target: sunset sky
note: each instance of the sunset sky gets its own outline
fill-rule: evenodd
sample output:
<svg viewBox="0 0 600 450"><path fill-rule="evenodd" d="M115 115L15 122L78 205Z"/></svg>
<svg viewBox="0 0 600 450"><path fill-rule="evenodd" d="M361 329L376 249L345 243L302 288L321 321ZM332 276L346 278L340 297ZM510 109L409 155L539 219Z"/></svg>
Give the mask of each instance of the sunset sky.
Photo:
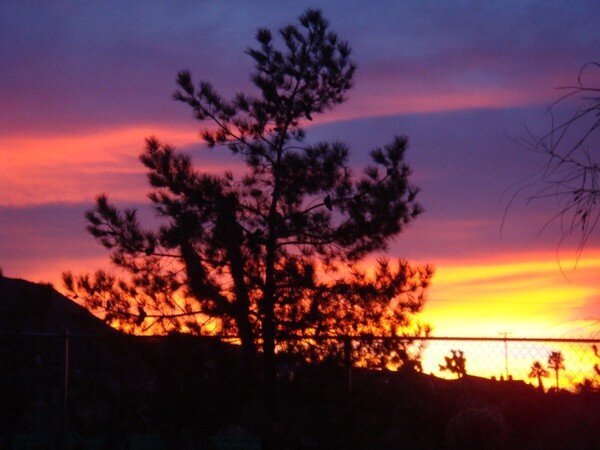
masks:
<svg viewBox="0 0 600 450"><path fill-rule="evenodd" d="M562 95L556 88L575 83L580 68L588 61L600 59L599 1L538 1L470 2L382 1L371 4L350 1L208 2L51 2L2 1L0 5L0 266L6 276L53 282L58 287L62 270L85 271L108 266L107 254L85 231L84 211L92 206L94 196L104 191L120 204L145 205L146 178L137 157L150 134L190 152L201 170L217 172L242 166L223 149L206 150L197 133L201 125L193 119L189 109L171 99L178 70L190 69L195 78L209 80L225 96L250 88L251 59L244 54L259 26L275 29L294 21L307 6L322 8L334 31L350 42L358 70L347 104L316 118L306 132L310 140L342 140L349 144L357 173L367 161L370 148L388 143L396 133L409 135L409 159L425 213L392 244L387 255L434 265L436 272L423 316L439 335L497 335L502 331L524 336L592 335L600 329L589 320L600 318L600 239L597 231L576 263L576 237L562 242L557 221L540 232L557 208L553 199L529 203L518 197L502 219L516 186L543 166L544 157L519 143L527 128L540 135L550 128L546 107Z"/></svg>

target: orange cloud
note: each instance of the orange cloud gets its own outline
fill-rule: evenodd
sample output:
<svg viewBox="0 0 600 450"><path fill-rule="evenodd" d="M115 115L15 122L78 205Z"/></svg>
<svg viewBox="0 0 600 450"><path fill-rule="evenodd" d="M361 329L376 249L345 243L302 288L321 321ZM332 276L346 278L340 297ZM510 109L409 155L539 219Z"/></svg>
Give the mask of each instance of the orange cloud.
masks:
<svg viewBox="0 0 600 450"><path fill-rule="evenodd" d="M147 189L144 169L137 159L144 146L144 138L153 135L177 147L182 147L200 143L200 139L193 127L183 127L148 125L138 125L90 132L85 134L31 137L18 135L0 137L0 159L6 162L6 167L3 171L3 187L0 193L0 205L11 206L36 205L55 202L71 202L90 201L99 192L109 192L112 198L119 200L142 200ZM203 168L207 170L223 171L226 167L216 164Z"/></svg>
<svg viewBox="0 0 600 450"><path fill-rule="evenodd" d="M137 156L143 148L145 137L154 135L178 147L200 143L196 123L183 126L172 124L131 124L119 127L102 129L76 134L54 135L27 135L22 133L0 136L0 159L5 162L3 188L0 192L0 205L29 205L53 202L75 202L89 199L99 192L108 191L117 199L126 200L138 198L145 192L143 170L137 161ZM355 119L402 114L453 111L477 108L497 108L518 106L537 102L548 101L548 89L531 90L515 88L489 87L450 88L434 92L408 83L409 89L395 78L393 82L387 77L380 80L376 77L377 81L355 91L350 101L334 111L315 118L315 122L308 122L307 126ZM204 168L210 171L221 171L225 168L212 163Z"/></svg>

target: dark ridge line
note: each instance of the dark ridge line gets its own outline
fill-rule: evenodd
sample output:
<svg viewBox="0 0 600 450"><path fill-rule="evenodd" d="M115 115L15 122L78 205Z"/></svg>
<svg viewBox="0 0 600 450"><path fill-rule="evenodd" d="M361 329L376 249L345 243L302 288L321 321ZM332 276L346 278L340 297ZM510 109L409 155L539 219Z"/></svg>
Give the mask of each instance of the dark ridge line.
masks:
<svg viewBox="0 0 600 450"><path fill-rule="evenodd" d="M309 336L278 336L276 340L283 341L322 340L333 340L370 341L374 340L393 341L463 341L486 342L535 342L558 343L600 343L600 338L555 338L533 337L489 337L481 336L477 337L455 336L376 336L364 334L360 335L331 335ZM162 335L138 335L122 333L115 329L116 335L72 334L67 331L63 333L29 332L14 333L8 332L0 332L0 337L36 337L88 339L112 339L116 337L136 339L165 339L171 337L179 337L203 339L228 340L240 338L234 335L198 335L186 334Z"/></svg>

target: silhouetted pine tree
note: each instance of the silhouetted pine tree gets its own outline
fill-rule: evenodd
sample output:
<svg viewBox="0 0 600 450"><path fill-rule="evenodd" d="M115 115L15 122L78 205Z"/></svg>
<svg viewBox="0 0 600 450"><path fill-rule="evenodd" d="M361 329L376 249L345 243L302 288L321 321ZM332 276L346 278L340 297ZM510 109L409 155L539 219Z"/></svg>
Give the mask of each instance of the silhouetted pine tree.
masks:
<svg viewBox="0 0 600 450"><path fill-rule="evenodd" d="M110 251L113 264L121 270L119 276L100 271L93 275L64 274L65 286L84 300L91 310L105 311L107 320L137 330L158 327L157 332L186 329L199 333L223 333L239 337L249 365L261 349L267 379L273 379L273 360L278 334L317 338L332 334L370 334L378 336L397 336L410 329L412 333L428 333L427 326L415 325L411 315L421 310L432 271L429 267L415 267L404 261L379 260L372 277L356 265L368 255L381 250L423 211L415 199L418 189L409 183L410 170L404 159L408 139L396 136L389 144L371 151L373 163L358 177L349 168L347 146L341 142L306 144L303 123L341 103L352 83L355 70L349 45L332 32L319 10L306 10L297 24L279 29L280 46L267 28L257 31L258 46L247 51L256 63L251 77L257 92L237 94L231 102L221 98L207 81L194 84L189 71L179 72L175 99L191 106L197 119L211 124L201 134L209 147L226 147L246 164L246 173L238 177L229 172L221 176L200 173L188 156L150 137L140 160L146 166L152 190L150 198L163 224L156 230L143 229L133 208L120 211L103 195L99 196L94 209L88 212L89 232ZM395 359L400 364L412 356L406 345L372 340L359 357L379 367ZM311 344L282 342L282 346L299 350L314 359L332 356L341 346L316 338Z"/></svg>

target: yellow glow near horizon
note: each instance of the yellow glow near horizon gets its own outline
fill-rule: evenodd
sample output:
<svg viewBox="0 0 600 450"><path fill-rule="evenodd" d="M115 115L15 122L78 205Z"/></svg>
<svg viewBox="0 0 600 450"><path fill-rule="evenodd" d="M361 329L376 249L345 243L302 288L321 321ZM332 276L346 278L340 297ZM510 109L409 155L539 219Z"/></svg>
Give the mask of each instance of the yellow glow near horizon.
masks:
<svg viewBox="0 0 600 450"><path fill-rule="evenodd" d="M540 254L535 256L512 254L508 257L514 261L527 259L527 262L507 263L507 255L495 255L496 261L478 265L470 261L441 261L436 264L432 284L428 292L424 310L418 316L419 320L430 323L433 327L433 335L476 336L497 336L499 332L512 332L512 336L524 336L559 337L579 327L582 321L594 317L600 306L600 249L589 249L576 270L567 273L567 278L560 272L554 253ZM29 272L17 275L36 281L50 281L60 288L60 273L64 270L87 271L102 267L108 269L108 258L96 258L90 260L84 259L45 261L30 267ZM11 276L9 267L5 267L5 275ZM374 262L370 261L364 265L368 269ZM563 261L566 268L569 261Z"/></svg>
<svg viewBox="0 0 600 450"><path fill-rule="evenodd" d="M577 269L563 274L553 253L534 255L510 255L514 262L507 262L507 255L497 255L497 261L477 265L471 261L438 262L423 317L432 324L436 335L496 336L499 332L508 331L520 336L550 336L558 330L553 329L557 324L587 318L600 307L600 286L597 281L600 277L600 249L589 249L577 265ZM575 260L562 260L562 267L574 267Z"/></svg>
<svg viewBox="0 0 600 450"><path fill-rule="evenodd" d="M600 250L590 250L591 256L587 256L579 261L573 259L569 259L560 261L560 266L554 254L542 254L533 256L534 261L508 263L504 262L505 256L500 262L476 265L470 262L459 264L455 264L448 266L442 271L436 274L436 279L438 283L450 284L451 283L461 283L501 278L509 276L517 276L522 277L526 275L538 275L543 273L560 271L560 267L573 267L577 264L578 269L581 270L600 268ZM532 255L527 255L528 260L532 258ZM523 255L514 255L523 259Z"/></svg>
<svg viewBox="0 0 600 450"><path fill-rule="evenodd" d="M600 249L588 249L580 260L569 258L558 261L555 253L488 255L486 263L478 264L473 261L443 261L438 263L422 319L432 323L434 336L500 337L502 332L510 333L510 337L599 337L600 322L589 320L600 308ZM515 378L537 385L537 380L528 379L528 374L533 361L538 360L545 365L549 351L563 351L566 369L559 373L561 387L572 389L585 378L594 376L593 365L595 361L591 346L579 344L524 343L508 343L509 373ZM435 341L429 345L423 356L423 367L426 372L451 378L451 374L440 372L439 367L452 348L465 351L468 373L486 377L506 377L504 346L502 342ZM546 388L554 386L554 372L545 382Z"/></svg>
<svg viewBox="0 0 600 450"><path fill-rule="evenodd" d="M499 337L501 332L507 332L513 337L600 337L598 322L587 320L600 310L600 249L587 249L576 270L567 272L566 276L561 272L553 252L530 255L488 255L488 262L479 265L471 261L438 261L424 311L417 316L419 320L433 325L433 336ZM549 351L561 350L565 357L566 370L560 374L560 384L571 389L585 377L593 376L593 364L595 360L589 345L570 346L561 344L541 343L515 344L509 345L509 369L512 376L536 385L536 380L527 379L529 368L535 359L545 364ZM464 350L468 361L467 368L470 374L497 378L505 373L504 348L502 342L435 341L430 343L423 356L424 371L448 377L453 375L439 372L439 366L452 348ZM91 270L107 264L107 259L44 262L30 275L20 275L35 281L51 280L60 289L60 271L67 269ZM554 384L552 376L545 381L547 389ZM564 260L563 268L575 261ZM363 266L368 270L373 260Z"/></svg>

